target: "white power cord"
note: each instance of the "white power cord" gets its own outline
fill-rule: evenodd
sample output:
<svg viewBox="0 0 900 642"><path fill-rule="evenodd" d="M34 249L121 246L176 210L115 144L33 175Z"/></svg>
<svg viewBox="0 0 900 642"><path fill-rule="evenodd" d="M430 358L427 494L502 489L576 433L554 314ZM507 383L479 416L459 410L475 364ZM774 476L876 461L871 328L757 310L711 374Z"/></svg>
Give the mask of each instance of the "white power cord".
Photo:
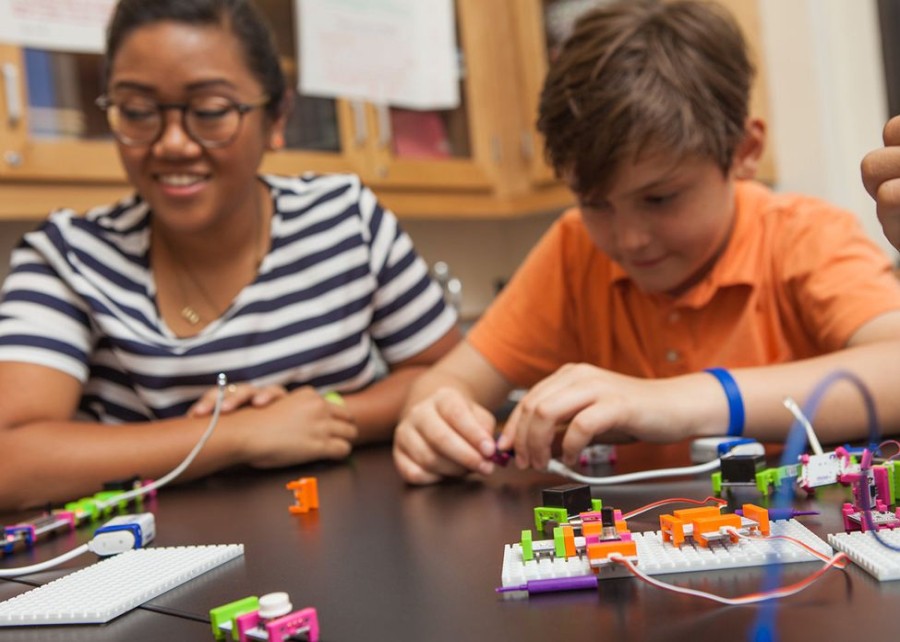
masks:
<svg viewBox="0 0 900 642"><path fill-rule="evenodd" d="M694 475L714 471L720 467L720 458L698 465L685 467L650 470L611 476L597 477L583 475L574 471L558 460L552 459L548 462L547 471L564 476L581 483L592 485L610 485L670 477ZM764 451L761 444L755 442L735 445L725 454L750 455L762 454Z"/></svg>
<svg viewBox="0 0 900 642"><path fill-rule="evenodd" d="M115 555L129 550L143 547L155 538L155 518L150 512L134 515L124 515L115 517L96 530L92 540L50 560L29 566L10 569L0 569L0 579L35 573L48 570L87 552L93 552L100 556Z"/></svg>
<svg viewBox="0 0 900 642"><path fill-rule="evenodd" d="M0 578L5 578L28 574L35 573L50 569L69 560L79 556L89 551L89 544L84 544L57 557L47 561L29 566L10 569L4 569L0 570Z"/></svg>
<svg viewBox="0 0 900 642"><path fill-rule="evenodd" d="M217 425L227 384L227 376L223 373L219 373L217 377L217 397L212 416L208 427L192 450L178 466L165 476L137 489L117 495L104 502L98 502L98 509L102 510L144 495L158 489L167 484L180 475L192 462L210 437Z"/></svg>
<svg viewBox="0 0 900 642"><path fill-rule="evenodd" d="M149 512L138 515L129 515L116 517L97 530L92 541L50 560L30 566L11 569L0 569L0 578L17 576L39 572L53 568L90 550L100 555L112 555L145 545L155 536L153 517ZM221 372L217 378L217 396L214 409L209 425L192 450L178 466L165 476L151 483L134 490L119 494L104 502L97 502L96 506L99 513L108 508L144 495L169 483L184 471L192 462L210 437L218 422L228 378Z"/></svg>
<svg viewBox="0 0 900 642"><path fill-rule="evenodd" d="M811 423L794 399L790 397L786 397L783 401L783 405L790 411L795 418L803 427L807 435L810 446L816 455L822 455L824 452L818 439Z"/></svg>
<svg viewBox="0 0 900 642"><path fill-rule="evenodd" d="M558 460L551 459L547 466L547 471L564 476L579 482L591 485L608 485L626 483L668 477L691 475L714 471L721 465L718 459L698 465L686 467L650 470L618 475L599 477L594 477L583 475L574 471Z"/></svg>

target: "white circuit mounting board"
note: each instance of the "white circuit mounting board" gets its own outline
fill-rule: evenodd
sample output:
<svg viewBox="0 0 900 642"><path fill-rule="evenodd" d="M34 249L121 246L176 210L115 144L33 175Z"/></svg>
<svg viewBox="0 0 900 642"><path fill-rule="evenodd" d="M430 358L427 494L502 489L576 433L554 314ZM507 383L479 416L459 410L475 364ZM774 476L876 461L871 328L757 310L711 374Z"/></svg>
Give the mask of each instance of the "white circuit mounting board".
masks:
<svg viewBox="0 0 900 642"><path fill-rule="evenodd" d="M900 579L900 551L895 551L887 548L877 541L870 532L855 531L850 533L840 533L828 535L828 541L834 548L847 554L853 561L880 581L887 581ZM877 535L892 546L900 548L900 531L894 530L880 530Z"/></svg>
<svg viewBox="0 0 900 642"><path fill-rule="evenodd" d="M821 560L802 548L787 541L774 539L743 539L736 543L718 544L706 548L686 542L680 548L663 541L660 532L631 533L637 548L638 567L649 575L717 570L765 565L773 563L781 564ZM517 543L505 545L501 581L504 587L521 585L531 580L584 576L593 573L584 554L564 559L556 559L549 553L538 556L533 560L523 561L521 545ZM833 555L832 547L796 520L772 521L770 536L788 536L801 541L826 556ZM613 563L599 574L600 579L631 576L626 568Z"/></svg>

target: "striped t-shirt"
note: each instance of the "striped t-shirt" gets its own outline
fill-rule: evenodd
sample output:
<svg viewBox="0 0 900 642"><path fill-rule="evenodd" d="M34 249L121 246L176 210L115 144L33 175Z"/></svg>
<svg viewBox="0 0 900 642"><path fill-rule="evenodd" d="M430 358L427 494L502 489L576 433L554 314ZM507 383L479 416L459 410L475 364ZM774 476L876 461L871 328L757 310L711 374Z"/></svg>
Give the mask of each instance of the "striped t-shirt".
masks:
<svg viewBox="0 0 900 642"><path fill-rule="evenodd" d="M0 361L29 362L66 372L84 384L77 418L113 423L169 418L183 415L193 401L215 384L217 373L224 372L231 383L280 384L289 389L307 385L323 390L355 391L373 382L388 364L400 362L429 347L452 327L456 318L396 219L354 175L306 175L296 178L265 176L275 206L271 224L271 245L254 282L240 292L223 315L192 338L177 338L159 316L149 252L151 210L136 196L80 216L70 210L57 211L37 230L27 234L12 255L11 271L0 293Z"/></svg>

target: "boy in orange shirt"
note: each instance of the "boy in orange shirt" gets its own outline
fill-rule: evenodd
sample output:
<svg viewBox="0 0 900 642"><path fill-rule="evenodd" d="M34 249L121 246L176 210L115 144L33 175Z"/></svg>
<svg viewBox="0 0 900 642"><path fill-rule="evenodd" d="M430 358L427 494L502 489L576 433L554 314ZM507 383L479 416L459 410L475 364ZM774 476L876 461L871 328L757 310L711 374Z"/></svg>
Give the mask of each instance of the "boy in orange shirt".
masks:
<svg viewBox="0 0 900 642"><path fill-rule="evenodd" d="M591 11L579 20L544 82L538 123L550 162L576 195L580 206L564 214L533 250L510 283L465 340L423 376L413 388L394 440L394 460L404 480L420 484L471 472L491 473L496 449L514 448L519 467L546 468L555 434L562 430L562 460L570 465L589 442L639 441L682 444L655 452L670 466L686 454L684 439L741 433L763 440L782 440L793 418L781 403L787 395L801 401L825 375L839 368L854 372L872 390L883 426L900 426L900 396L895 393L900 353L900 289L887 259L864 234L853 215L810 197L777 195L752 181L766 137L764 123L747 115L748 96L753 73L741 32L728 14L710 4L624 2ZM824 402L815 423L823 442L859 438L866 433L866 414L857 390L837 385ZM493 409L516 387L529 387L495 443ZM640 445L644 465L659 463L650 446Z"/></svg>

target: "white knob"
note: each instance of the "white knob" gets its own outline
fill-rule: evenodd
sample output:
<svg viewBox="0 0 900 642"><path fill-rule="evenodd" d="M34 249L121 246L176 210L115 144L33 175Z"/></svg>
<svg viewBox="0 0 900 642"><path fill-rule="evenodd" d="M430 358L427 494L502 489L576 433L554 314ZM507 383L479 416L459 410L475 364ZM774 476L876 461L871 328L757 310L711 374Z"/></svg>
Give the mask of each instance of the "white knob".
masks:
<svg viewBox="0 0 900 642"><path fill-rule="evenodd" d="M259 598L259 606L258 613L261 619L272 619L286 615L291 612L292 606L287 592L275 592L264 595Z"/></svg>

